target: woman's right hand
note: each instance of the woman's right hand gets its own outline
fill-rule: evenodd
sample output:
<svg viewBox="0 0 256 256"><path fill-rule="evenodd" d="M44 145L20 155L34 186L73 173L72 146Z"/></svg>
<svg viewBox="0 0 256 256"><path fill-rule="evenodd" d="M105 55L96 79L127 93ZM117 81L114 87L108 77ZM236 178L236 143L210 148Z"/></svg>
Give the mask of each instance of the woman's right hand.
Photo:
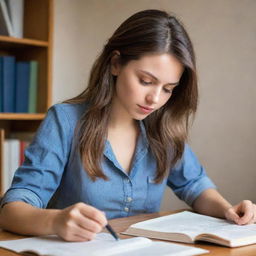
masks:
<svg viewBox="0 0 256 256"><path fill-rule="evenodd" d="M78 203L59 211L55 216L53 220L53 227L54 233L62 238L67 241L86 241L91 240L95 237L96 233L98 233L106 226L107 222L106 216L103 212L89 205L82 203Z"/></svg>

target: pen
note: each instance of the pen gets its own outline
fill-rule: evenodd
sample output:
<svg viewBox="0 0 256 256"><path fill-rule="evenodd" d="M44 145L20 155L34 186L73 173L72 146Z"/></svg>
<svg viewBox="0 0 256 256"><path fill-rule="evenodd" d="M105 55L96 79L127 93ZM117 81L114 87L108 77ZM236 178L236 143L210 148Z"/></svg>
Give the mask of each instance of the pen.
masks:
<svg viewBox="0 0 256 256"><path fill-rule="evenodd" d="M106 228L110 233L116 240L117 242L119 239L119 238L117 234L109 224L108 224L105 226Z"/></svg>

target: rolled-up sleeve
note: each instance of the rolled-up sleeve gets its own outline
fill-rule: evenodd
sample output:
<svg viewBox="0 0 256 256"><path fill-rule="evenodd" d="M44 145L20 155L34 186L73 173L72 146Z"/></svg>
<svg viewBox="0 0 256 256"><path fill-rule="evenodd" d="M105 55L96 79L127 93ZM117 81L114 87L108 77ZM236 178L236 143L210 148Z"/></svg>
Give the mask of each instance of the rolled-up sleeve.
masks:
<svg viewBox="0 0 256 256"><path fill-rule="evenodd" d="M22 201L30 204L36 207L45 208L54 193L58 187L60 183L65 166L69 157L71 142L71 129L67 115L60 104L57 104L50 108L44 120L41 124L32 142L25 151L25 162L16 170L11 187L6 192L1 202L1 206L9 202L18 201Z"/></svg>
<svg viewBox="0 0 256 256"><path fill-rule="evenodd" d="M172 169L170 172L167 183L168 185L181 200L185 201L188 205L192 206L195 199L205 190L211 188L216 188L215 184L211 180L207 175L204 169L201 165L197 158L188 145L186 144L182 158Z"/></svg>

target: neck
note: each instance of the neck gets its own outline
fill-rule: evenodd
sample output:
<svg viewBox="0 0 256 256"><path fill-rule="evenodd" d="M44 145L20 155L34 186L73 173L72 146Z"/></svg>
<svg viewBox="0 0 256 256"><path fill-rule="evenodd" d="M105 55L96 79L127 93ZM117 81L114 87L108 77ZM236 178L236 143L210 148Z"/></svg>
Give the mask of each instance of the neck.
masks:
<svg viewBox="0 0 256 256"><path fill-rule="evenodd" d="M118 104L114 101L113 100L112 107L109 122L109 126L108 124L109 129L134 129L134 127L137 127L137 123L136 120L132 119L126 111Z"/></svg>

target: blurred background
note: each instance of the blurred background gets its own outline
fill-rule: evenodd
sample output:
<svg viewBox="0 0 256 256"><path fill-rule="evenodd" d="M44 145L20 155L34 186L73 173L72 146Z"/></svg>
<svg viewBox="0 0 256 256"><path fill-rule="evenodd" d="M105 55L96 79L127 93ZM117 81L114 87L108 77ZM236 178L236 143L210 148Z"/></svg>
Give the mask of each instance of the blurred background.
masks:
<svg viewBox="0 0 256 256"><path fill-rule="evenodd" d="M197 114L190 135L189 143L219 190L233 205L243 199L249 199L256 202L256 153L256 141L255 137L256 127L256 86L255 82L256 64L256 0L250 0L128 0L56 0L54 8L54 38L53 61L53 103L57 103L77 95L85 88L92 63L101 50L104 44L121 22L137 11L150 8L161 9L174 13L184 24L194 44L196 54L199 79L200 102ZM165 197L162 204L162 210L170 210L188 207L177 198L170 189L166 189Z"/></svg>

